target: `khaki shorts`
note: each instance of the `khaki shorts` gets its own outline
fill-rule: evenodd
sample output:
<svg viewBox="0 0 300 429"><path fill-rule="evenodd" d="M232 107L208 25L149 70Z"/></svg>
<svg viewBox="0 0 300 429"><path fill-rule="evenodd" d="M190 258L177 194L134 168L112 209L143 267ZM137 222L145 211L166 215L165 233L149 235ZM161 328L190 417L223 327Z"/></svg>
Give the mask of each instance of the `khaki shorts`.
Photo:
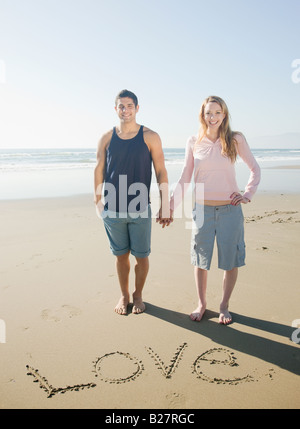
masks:
<svg viewBox="0 0 300 429"><path fill-rule="evenodd" d="M196 213L202 210L203 221L201 226L197 227L197 221L192 229L191 252L191 263L198 267L206 270L210 269L214 245L216 238L218 253L218 269L228 270L245 265L244 219L241 205L236 206L232 205L216 206L201 206L196 204L193 214L194 221Z"/></svg>

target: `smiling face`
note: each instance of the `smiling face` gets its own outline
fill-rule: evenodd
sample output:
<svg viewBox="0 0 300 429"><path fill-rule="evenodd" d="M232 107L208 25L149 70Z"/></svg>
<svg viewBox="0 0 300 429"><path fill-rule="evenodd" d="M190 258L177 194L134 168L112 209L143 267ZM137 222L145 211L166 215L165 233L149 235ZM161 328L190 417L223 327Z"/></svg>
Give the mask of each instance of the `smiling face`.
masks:
<svg viewBox="0 0 300 429"><path fill-rule="evenodd" d="M134 102L131 98L127 97L123 97L125 98L120 98L118 99L116 104L115 109L119 117L122 122L126 123L130 122L134 120L135 121L136 114L139 109L139 105L135 106Z"/></svg>
<svg viewBox="0 0 300 429"><path fill-rule="evenodd" d="M224 114L221 106L216 102L210 102L206 104L203 114L203 118L207 127L208 130L216 132L218 130L222 123L226 115Z"/></svg>

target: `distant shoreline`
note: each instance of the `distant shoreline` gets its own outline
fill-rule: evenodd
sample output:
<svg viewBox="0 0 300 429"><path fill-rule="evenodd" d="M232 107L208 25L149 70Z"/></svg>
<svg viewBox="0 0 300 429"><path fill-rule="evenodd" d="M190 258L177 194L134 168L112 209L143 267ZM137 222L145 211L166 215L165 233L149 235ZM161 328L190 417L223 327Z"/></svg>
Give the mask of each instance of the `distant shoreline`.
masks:
<svg viewBox="0 0 300 429"><path fill-rule="evenodd" d="M32 149L18 151L14 149L6 150L0 149L0 176L1 180L0 195L0 200L63 196L89 193L93 188L93 175L95 163L95 150L81 149L38 150ZM290 193L299 192L300 170L300 149L273 149L263 150L255 149L251 151L262 169L262 176L258 191L269 192ZM164 148L166 166L170 185L176 184L181 174L185 157L185 148ZM236 164L236 174L238 186L243 190L249 179L250 172L246 164L239 158ZM153 182L155 182L155 175L153 171Z"/></svg>
<svg viewBox="0 0 300 429"><path fill-rule="evenodd" d="M265 167L261 167L261 168L268 169L300 169L300 165L282 165L280 166Z"/></svg>

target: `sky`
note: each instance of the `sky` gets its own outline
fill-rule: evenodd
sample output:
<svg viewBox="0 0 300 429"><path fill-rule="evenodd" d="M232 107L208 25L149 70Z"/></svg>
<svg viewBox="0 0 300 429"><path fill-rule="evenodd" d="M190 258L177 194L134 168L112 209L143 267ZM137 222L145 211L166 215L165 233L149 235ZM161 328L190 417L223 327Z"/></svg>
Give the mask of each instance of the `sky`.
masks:
<svg viewBox="0 0 300 429"><path fill-rule="evenodd" d="M263 137L293 133L300 138L300 0L183 0L0 0L0 148L63 147L96 147L101 135L118 123L114 107L115 96L122 89L129 89L138 96L140 108L136 121L159 133L164 147L184 147L188 137L198 132L198 114L203 100L210 95L221 96L226 102L230 112L232 128L244 133L248 141L266 147Z"/></svg>

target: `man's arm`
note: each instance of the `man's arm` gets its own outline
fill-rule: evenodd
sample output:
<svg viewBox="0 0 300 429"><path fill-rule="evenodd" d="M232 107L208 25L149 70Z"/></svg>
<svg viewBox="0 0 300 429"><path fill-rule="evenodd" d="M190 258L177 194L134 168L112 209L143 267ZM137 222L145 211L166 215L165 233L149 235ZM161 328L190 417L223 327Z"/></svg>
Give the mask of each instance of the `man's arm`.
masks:
<svg viewBox="0 0 300 429"><path fill-rule="evenodd" d="M150 151L156 176L156 179L159 186L160 194L160 207L158 221L164 226L168 226L171 221L170 215L169 198L169 193L168 176L167 171L165 166L164 155L161 140L158 134L146 128L145 130L144 137L146 143Z"/></svg>
<svg viewBox="0 0 300 429"><path fill-rule="evenodd" d="M97 151L97 157L96 155L97 163L94 172L94 201L96 205L98 204L101 199L102 194L102 190L104 181L106 164L106 150L111 139L112 131L110 131L103 135L100 140L98 144Z"/></svg>

